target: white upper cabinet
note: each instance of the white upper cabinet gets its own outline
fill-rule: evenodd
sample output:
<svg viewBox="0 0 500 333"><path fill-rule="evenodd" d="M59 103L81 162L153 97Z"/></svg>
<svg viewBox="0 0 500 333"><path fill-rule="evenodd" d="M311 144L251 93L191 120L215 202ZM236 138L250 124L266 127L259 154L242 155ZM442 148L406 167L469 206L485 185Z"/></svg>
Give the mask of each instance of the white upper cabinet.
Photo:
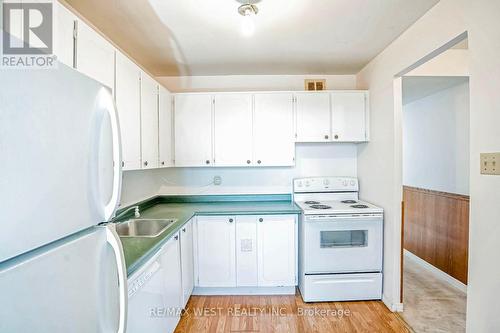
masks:
<svg viewBox="0 0 500 333"><path fill-rule="evenodd" d="M115 67L115 49L110 43L82 21L77 21L77 36L76 41L77 45L76 50L76 68L81 72L98 81L113 90L115 75L114 71Z"/></svg>
<svg viewBox="0 0 500 333"><path fill-rule="evenodd" d="M124 170L132 170L141 168L141 138L140 89L140 70L138 66L131 61L125 56L117 52L116 63L116 80L115 97L119 117L122 148L122 165Z"/></svg>
<svg viewBox="0 0 500 333"><path fill-rule="evenodd" d="M210 166L213 164L212 149L212 96L208 94L180 94L175 96L175 108L174 113L175 131L175 166Z"/></svg>
<svg viewBox="0 0 500 333"><path fill-rule="evenodd" d="M214 114L214 162L216 166L233 166L252 165L252 159L252 94L238 94L228 93L215 95L214 100L215 109Z"/></svg>
<svg viewBox="0 0 500 333"><path fill-rule="evenodd" d="M158 107L158 114L159 123L158 127L159 141L159 167L169 167L173 166L173 116L171 96L170 92L162 86L159 86Z"/></svg>
<svg viewBox="0 0 500 333"><path fill-rule="evenodd" d="M258 217L257 228L258 250L258 286L292 286L296 284L297 257L296 236L296 215L290 215L274 216L272 215L266 215Z"/></svg>
<svg viewBox="0 0 500 333"><path fill-rule="evenodd" d="M296 102L296 142L321 142L330 141L330 94L327 92L306 92L295 94Z"/></svg>
<svg viewBox="0 0 500 333"><path fill-rule="evenodd" d="M235 218L227 216L215 216L211 217L205 216L199 216L197 219L197 240L198 286L203 287L236 287L236 269L235 246Z"/></svg>
<svg viewBox="0 0 500 333"><path fill-rule="evenodd" d="M354 91L350 92L334 92L331 94L332 102L332 141L356 142L367 141L368 138L366 129L367 119L367 92L363 91Z"/></svg>
<svg viewBox="0 0 500 333"><path fill-rule="evenodd" d="M254 148L254 164L262 166L293 166L295 161L294 125L293 110L293 95L290 93L262 93L254 95L254 132L253 136Z"/></svg>
<svg viewBox="0 0 500 333"><path fill-rule="evenodd" d="M56 1L55 6L55 38L54 53L60 62L72 68L74 64L74 29L77 18L74 14L60 3Z"/></svg>
<svg viewBox="0 0 500 333"><path fill-rule="evenodd" d="M141 72L141 134L141 151L142 169L158 168L158 88L158 84L153 79L143 72Z"/></svg>

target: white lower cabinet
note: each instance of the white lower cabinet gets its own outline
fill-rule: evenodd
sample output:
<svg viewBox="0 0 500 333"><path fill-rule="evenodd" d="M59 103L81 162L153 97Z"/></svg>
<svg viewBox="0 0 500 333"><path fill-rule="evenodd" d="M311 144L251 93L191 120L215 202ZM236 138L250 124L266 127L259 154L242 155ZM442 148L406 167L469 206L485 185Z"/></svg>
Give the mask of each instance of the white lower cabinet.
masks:
<svg viewBox="0 0 500 333"><path fill-rule="evenodd" d="M236 282L235 238L235 217L225 216L198 216L197 222L197 286L204 287L236 287Z"/></svg>
<svg viewBox="0 0 500 333"><path fill-rule="evenodd" d="M258 260L258 285L263 287L276 286L292 286L296 284L297 255L296 248L296 215L290 215L275 216L271 215L265 215L257 218Z"/></svg>
<svg viewBox="0 0 500 333"><path fill-rule="evenodd" d="M258 277L257 242L257 229L256 218L253 216L238 216L236 219L236 264L237 286L256 286L258 283Z"/></svg>
<svg viewBox="0 0 500 333"><path fill-rule="evenodd" d="M243 216L224 216L198 217L195 234L195 286L202 288L213 287L217 288L232 287L292 287L296 285L297 259L297 215L245 215Z"/></svg>
<svg viewBox="0 0 500 333"><path fill-rule="evenodd" d="M194 277L193 254L193 223L191 219L189 222L184 225L181 229L180 234L181 256L182 285L182 307L185 307L192 293L194 286Z"/></svg>
<svg viewBox="0 0 500 333"><path fill-rule="evenodd" d="M180 256L179 241L179 236L175 235L160 250L156 255L145 264L141 270L135 273L129 278L128 285L128 292L129 298L127 324L127 332L149 332L154 333L173 332L180 319L180 311L182 299Z"/></svg>

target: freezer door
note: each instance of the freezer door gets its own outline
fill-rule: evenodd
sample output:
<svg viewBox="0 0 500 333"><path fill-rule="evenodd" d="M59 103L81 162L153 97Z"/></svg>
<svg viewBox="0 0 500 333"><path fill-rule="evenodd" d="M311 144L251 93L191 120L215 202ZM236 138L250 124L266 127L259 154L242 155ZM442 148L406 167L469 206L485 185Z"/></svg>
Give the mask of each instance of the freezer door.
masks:
<svg viewBox="0 0 500 333"><path fill-rule="evenodd" d="M114 251L108 240L107 228L95 227L84 231L63 241L60 241L9 261L0 264L0 332L48 332L52 333L81 332L119 332L120 320L120 298L119 271Z"/></svg>
<svg viewBox="0 0 500 333"><path fill-rule="evenodd" d="M2 231L0 235L0 262L107 220L113 215L119 199L121 179L119 130L114 103L109 90L98 83L60 63L58 69L42 70L1 70L0 77L0 154L2 160L0 167L0 201L2 205Z"/></svg>

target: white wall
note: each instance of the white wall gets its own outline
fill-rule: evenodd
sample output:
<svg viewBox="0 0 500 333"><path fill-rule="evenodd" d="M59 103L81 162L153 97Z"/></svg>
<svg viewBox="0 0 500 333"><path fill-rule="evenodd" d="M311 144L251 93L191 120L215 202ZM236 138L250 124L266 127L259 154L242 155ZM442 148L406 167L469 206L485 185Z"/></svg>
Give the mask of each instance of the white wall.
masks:
<svg viewBox="0 0 500 333"><path fill-rule="evenodd" d="M404 185L439 191L469 195L469 86L466 82L441 91L409 103L403 106L403 181ZM403 89L405 89L405 83L406 78L403 78Z"/></svg>
<svg viewBox="0 0 500 333"><path fill-rule="evenodd" d="M157 194L162 182L158 178L161 173L161 169L155 169L151 170L123 171L122 191L120 203L120 206L126 206L151 197Z"/></svg>
<svg viewBox="0 0 500 333"><path fill-rule="evenodd" d="M448 49L446 51L406 74L406 75L417 76L469 76L469 54L468 49Z"/></svg>
<svg viewBox="0 0 500 333"><path fill-rule="evenodd" d="M466 8L469 37L471 78L470 83L471 167L470 190L471 202L469 244L469 265L467 315L467 332L500 332L500 316L497 304L500 297L500 266L497 261L500 247L500 176L480 175L480 152L500 152L500 75L500 21L498 17L500 10L500 0L475 0L466 2Z"/></svg>
<svg viewBox="0 0 500 333"><path fill-rule="evenodd" d="M164 77L157 77L156 79L171 91L176 92L211 91L249 91L298 90L304 90L304 79L326 79L326 88L330 90L337 89L355 89L356 83L356 75L227 75L225 76L186 76Z"/></svg>
<svg viewBox="0 0 500 333"><path fill-rule="evenodd" d="M469 266L467 312L467 331L473 333L500 332L500 318L496 304L500 298L500 265L496 264L500 246L500 177L480 175L479 152L500 151L500 132L497 127L500 122L500 22L497 17L500 10L500 0L442 0L437 4L364 68L358 75L358 87L370 89L371 117L371 142L358 147L358 177L362 180L361 196L385 207L384 292L384 301L393 308L398 307L399 295L401 215L402 153L401 120L395 100L395 75L441 47L449 41L467 30L468 36L470 60L470 188L471 203L469 241Z"/></svg>
<svg viewBox="0 0 500 333"><path fill-rule="evenodd" d="M357 176L356 163L357 150L355 144L317 143L319 144L296 144L296 167L230 168L178 168L166 169L157 177L162 186L160 190L160 194L232 194L243 193L247 194L280 193L291 193L292 179L296 177L323 176ZM221 176L222 184L218 186L212 185L213 176Z"/></svg>
<svg viewBox="0 0 500 333"><path fill-rule="evenodd" d="M401 208L402 194L402 149L401 116L395 107L395 76L404 70L465 31L466 27L463 18L463 0L442 0L431 9L358 73L358 88L370 90L370 102L371 118L370 122L371 142L358 146L358 177L362 185L360 197L383 207L385 219L384 236L384 301L392 310L401 309L400 300Z"/></svg>

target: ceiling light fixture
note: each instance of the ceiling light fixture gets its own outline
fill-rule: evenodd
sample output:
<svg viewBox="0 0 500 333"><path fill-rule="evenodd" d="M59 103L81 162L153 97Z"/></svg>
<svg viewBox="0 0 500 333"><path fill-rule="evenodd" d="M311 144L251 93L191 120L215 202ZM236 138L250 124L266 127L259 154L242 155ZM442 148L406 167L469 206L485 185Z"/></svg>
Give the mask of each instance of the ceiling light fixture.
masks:
<svg viewBox="0 0 500 333"><path fill-rule="evenodd" d="M254 23L255 16L259 11L256 5L261 0L235 0L242 4L238 9L238 13L242 16L241 29L243 36L248 37L252 36L255 31L255 21Z"/></svg>

